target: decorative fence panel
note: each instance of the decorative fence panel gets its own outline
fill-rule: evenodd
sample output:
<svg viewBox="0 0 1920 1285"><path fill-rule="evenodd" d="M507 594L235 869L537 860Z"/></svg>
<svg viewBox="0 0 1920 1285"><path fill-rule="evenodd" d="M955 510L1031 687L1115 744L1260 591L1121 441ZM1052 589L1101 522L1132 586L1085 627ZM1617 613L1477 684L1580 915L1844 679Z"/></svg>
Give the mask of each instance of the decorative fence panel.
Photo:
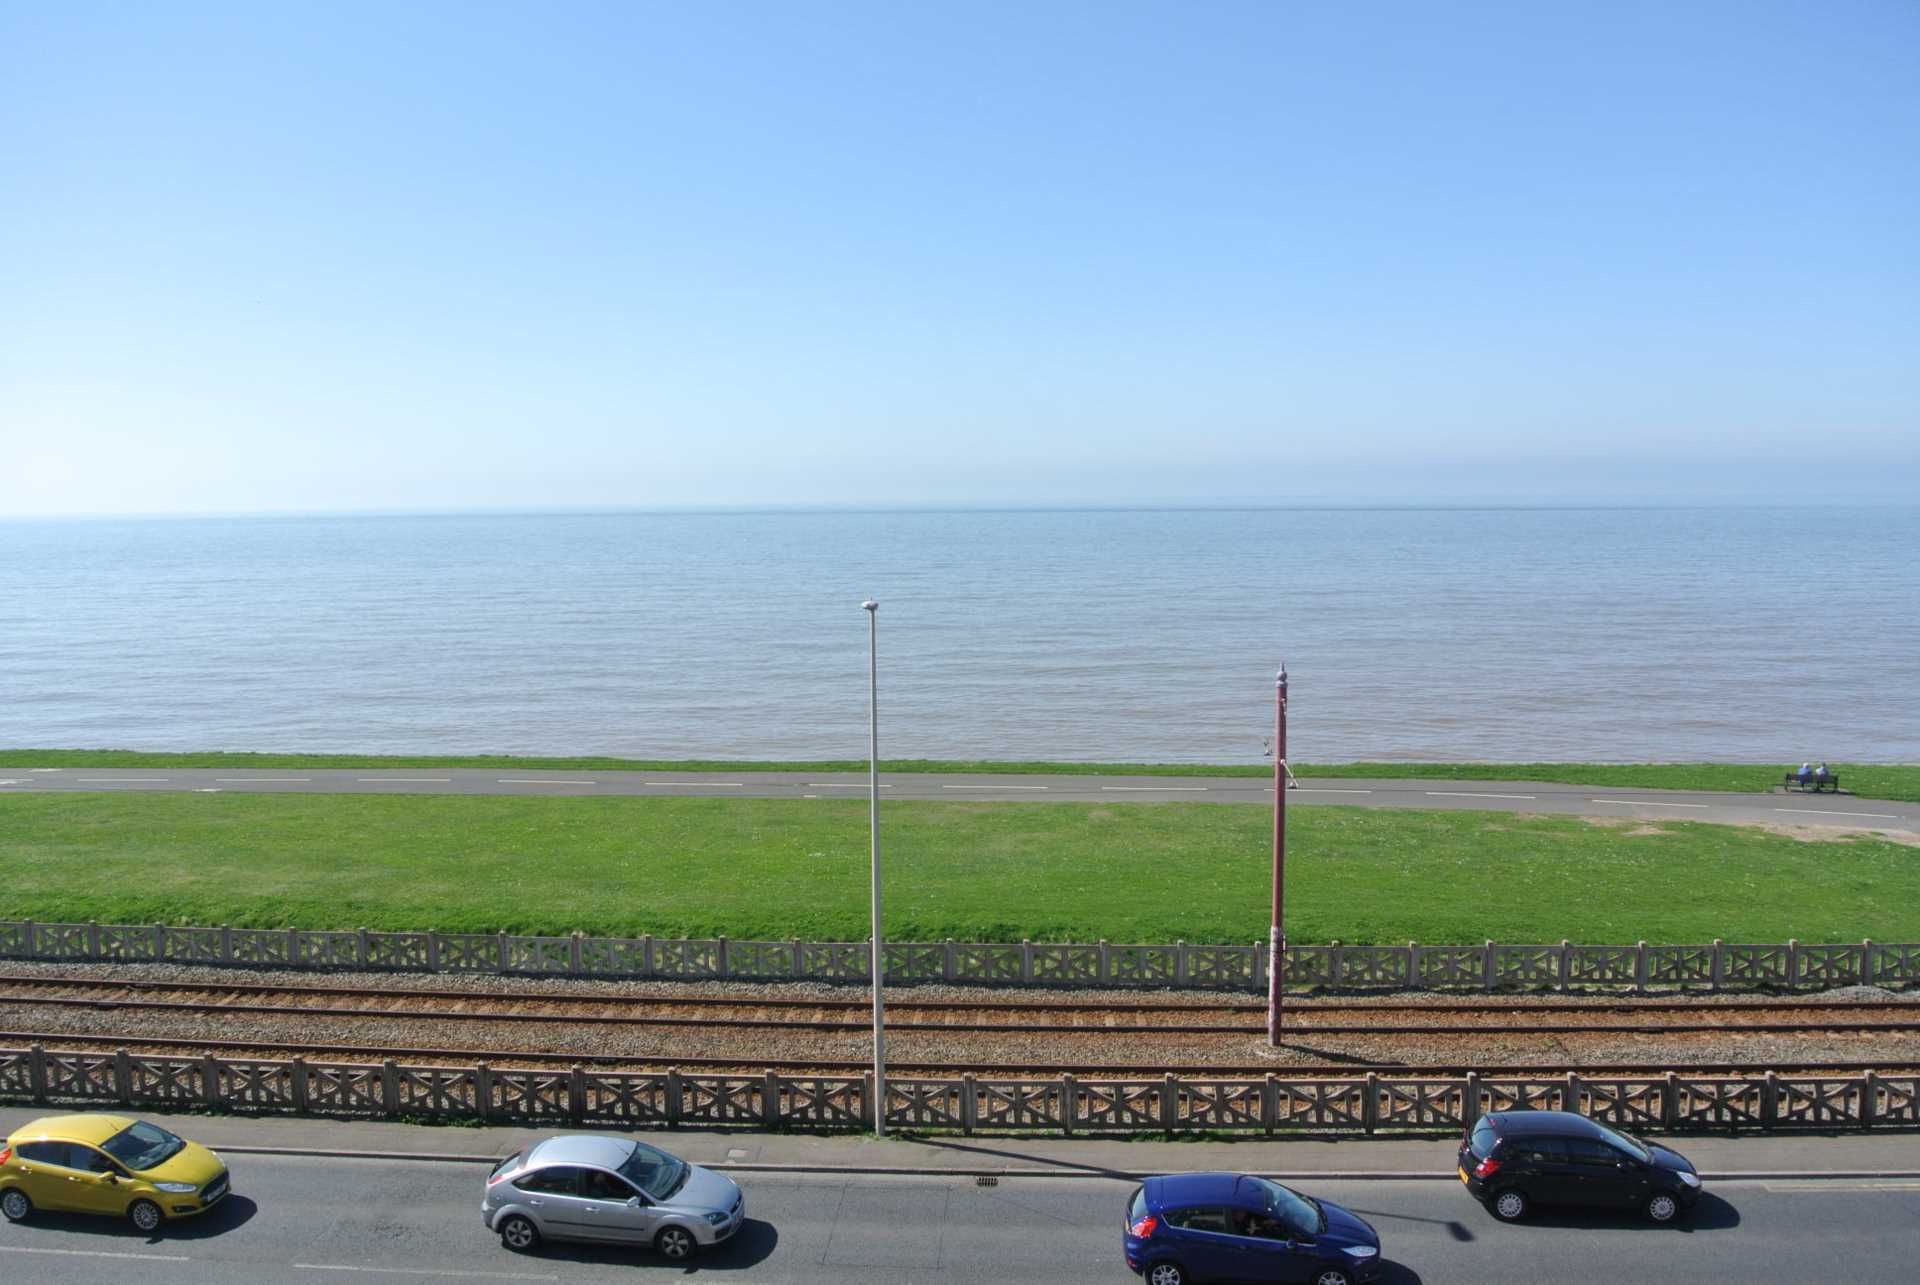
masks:
<svg viewBox="0 0 1920 1285"><path fill-rule="evenodd" d="M0 921L0 958L50 962L167 963L256 967L688 980L801 980L862 983L870 979L867 942L752 941L420 932L330 931L153 925L114 925ZM1698 945L1513 944L1368 946L1302 945L1287 950L1282 975L1289 988L1355 991L1422 989L1484 990L1819 989L1851 985L1920 986L1920 944L1714 943ZM1266 945L945 942L885 944L886 979L895 983L1264 990L1271 963Z"/></svg>
<svg viewBox="0 0 1920 1285"><path fill-rule="evenodd" d="M1766 1075L1746 1078L1670 1073L1662 1077L1357 1077L1346 1079L1084 1078L1068 1075L1047 1079L976 1078L888 1079L885 1096L888 1127L969 1132L978 1130L1176 1132L1200 1130L1315 1134L1458 1131L1486 1112L1513 1109L1569 1109L1630 1130L1920 1128L1920 1076ZM70 1053L34 1048L0 1050L0 1098L45 1105L236 1109L252 1112L509 1120L534 1124L583 1123L833 1129L870 1128L875 1094L870 1076L628 1072L366 1064L132 1054L126 1051Z"/></svg>

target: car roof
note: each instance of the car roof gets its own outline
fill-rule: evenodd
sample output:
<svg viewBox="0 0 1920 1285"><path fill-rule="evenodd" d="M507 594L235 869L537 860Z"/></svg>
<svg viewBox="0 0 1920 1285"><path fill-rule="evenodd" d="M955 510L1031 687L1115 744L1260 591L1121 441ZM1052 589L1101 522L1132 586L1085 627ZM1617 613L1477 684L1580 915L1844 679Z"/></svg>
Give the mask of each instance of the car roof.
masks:
<svg viewBox="0 0 1920 1285"><path fill-rule="evenodd" d="M1597 1137L1601 1131L1591 1120L1577 1114L1558 1111L1526 1110L1491 1113L1487 1118L1502 1136L1568 1136Z"/></svg>
<svg viewBox="0 0 1920 1285"><path fill-rule="evenodd" d="M611 1170L619 1168L635 1151L637 1145L630 1139L590 1135L562 1135L545 1140L534 1147L528 1154L528 1164L568 1164L589 1165Z"/></svg>
<svg viewBox="0 0 1920 1285"><path fill-rule="evenodd" d="M1267 1204L1266 1193L1254 1185L1249 1176L1228 1172L1200 1172L1164 1176L1147 1180L1149 1200L1162 1207L1175 1207L1191 1205L1227 1205L1264 1209Z"/></svg>
<svg viewBox="0 0 1920 1285"><path fill-rule="evenodd" d="M80 1113L45 1117L28 1122L9 1136L9 1143L42 1139L53 1139L82 1142L98 1145L134 1124L133 1118L108 1114Z"/></svg>

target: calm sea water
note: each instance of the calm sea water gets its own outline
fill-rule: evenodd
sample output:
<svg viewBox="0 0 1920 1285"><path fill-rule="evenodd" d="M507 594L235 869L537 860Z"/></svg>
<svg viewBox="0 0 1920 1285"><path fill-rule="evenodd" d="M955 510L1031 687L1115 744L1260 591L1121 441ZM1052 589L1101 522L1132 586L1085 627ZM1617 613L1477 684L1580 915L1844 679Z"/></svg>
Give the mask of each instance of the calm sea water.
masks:
<svg viewBox="0 0 1920 1285"><path fill-rule="evenodd" d="M1290 743L1296 759L1920 761L1920 509L808 512L0 522L0 746L416 752L606 753L644 757L861 758L866 753L866 597L880 599L881 751L888 756L1253 762L1271 723L1272 673L1284 657L1293 678Z"/></svg>

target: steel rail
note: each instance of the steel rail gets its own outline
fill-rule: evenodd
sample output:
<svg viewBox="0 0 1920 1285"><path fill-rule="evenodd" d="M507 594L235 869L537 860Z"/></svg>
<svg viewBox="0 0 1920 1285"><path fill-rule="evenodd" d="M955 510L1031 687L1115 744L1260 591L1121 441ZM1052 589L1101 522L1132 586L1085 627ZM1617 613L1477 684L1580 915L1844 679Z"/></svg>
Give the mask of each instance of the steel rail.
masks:
<svg viewBox="0 0 1920 1285"><path fill-rule="evenodd" d="M1476 1064L1383 1063L1353 1062L1229 1064L1156 1062L1151 1064L986 1062L889 1062L893 1069L918 1073L992 1074L997 1073L1087 1074L1157 1078L1164 1074L1242 1078L1345 1077L1375 1074L1457 1076L1473 1073L1486 1077L1529 1075L1663 1075L1669 1071L1728 1075L1805 1074L1828 1072L1920 1073L1920 1059L1870 1060L1835 1059L1796 1063L1644 1063L1628 1062ZM9 1031L0 1031L0 1041L89 1046L62 1052L110 1054L118 1048L186 1049L198 1054L222 1049L271 1054L363 1056L378 1059L480 1060L500 1070L508 1063L534 1063L534 1069L564 1069L573 1065L754 1073L767 1070L858 1074L871 1066L867 1060L662 1057L639 1055L548 1053L476 1048L438 1048Z"/></svg>
<svg viewBox="0 0 1920 1285"><path fill-rule="evenodd" d="M868 1000L649 995L604 995L523 991L478 991L395 987L146 980L142 979L33 975L0 975L0 985L164 992L201 991L240 995L282 994L581 1005L676 1007L734 1007L797 1010L866 1011ZM1490 1001L1450 1003L1292 1001L1290 1012L1549 1013L1633 1014L1663 1012L1735 1013L1744 1011L1843 1012L1909 1008L1920 1014L1920 999L1902 1000L1625 1001L1612 998L1591 1003ZM1117 1013L1263 1014L1264 1005L1235 1003L1215 1005L1167 1002L916 1000L909 997L893 1001L895 1008L944 1012L985 1010L1016 1013L1082 1012Z"/></svg>

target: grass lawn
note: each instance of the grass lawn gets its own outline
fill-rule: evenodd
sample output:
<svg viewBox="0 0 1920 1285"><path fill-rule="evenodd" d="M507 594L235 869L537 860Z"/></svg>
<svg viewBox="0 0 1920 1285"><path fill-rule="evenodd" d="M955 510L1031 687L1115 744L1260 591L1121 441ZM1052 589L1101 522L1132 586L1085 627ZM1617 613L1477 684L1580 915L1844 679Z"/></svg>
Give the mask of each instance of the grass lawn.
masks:
<svg viewBox="0 0 1920 1285"><path fill-rule="evenodd" d="M458 767L575 771L867 771L866 759L747 763L734 760L642 760L605 757L401 756L227 752L165 753L131 751L0 749L0 769L43 767L201 767L239 769L346 768L429 768ZM1776 786L1789 765L1715 764L1591 764L1375 763L1309 764L1293 763L1297 776L1532 781L1606 787L1657 788L1761 793ZM884 772L1266 777L1272 775L1271 765L1140 764L969 760L884 760ZM1830 763L1849 791L1862 798L1920 802L1920 767Z"/></svg>
<svg viewBox="0 0 1920 1285"><path fill-rule="evenodd" d="M867 833L864 801L185 794L0 795L0 918L251 926L860 939L867 934ZM1295 942L1547 942L1920 940L1920 851L1873 838L1811 843L1747 828L1680 823L1602 825L1578 819L1465 812L1301 809L1289 818L1288 931ZM1215 804L973 804L900 801L882 810L888 935L903 939L1251 942L1265 936L1269 820L1265 809Z"/></svg>

